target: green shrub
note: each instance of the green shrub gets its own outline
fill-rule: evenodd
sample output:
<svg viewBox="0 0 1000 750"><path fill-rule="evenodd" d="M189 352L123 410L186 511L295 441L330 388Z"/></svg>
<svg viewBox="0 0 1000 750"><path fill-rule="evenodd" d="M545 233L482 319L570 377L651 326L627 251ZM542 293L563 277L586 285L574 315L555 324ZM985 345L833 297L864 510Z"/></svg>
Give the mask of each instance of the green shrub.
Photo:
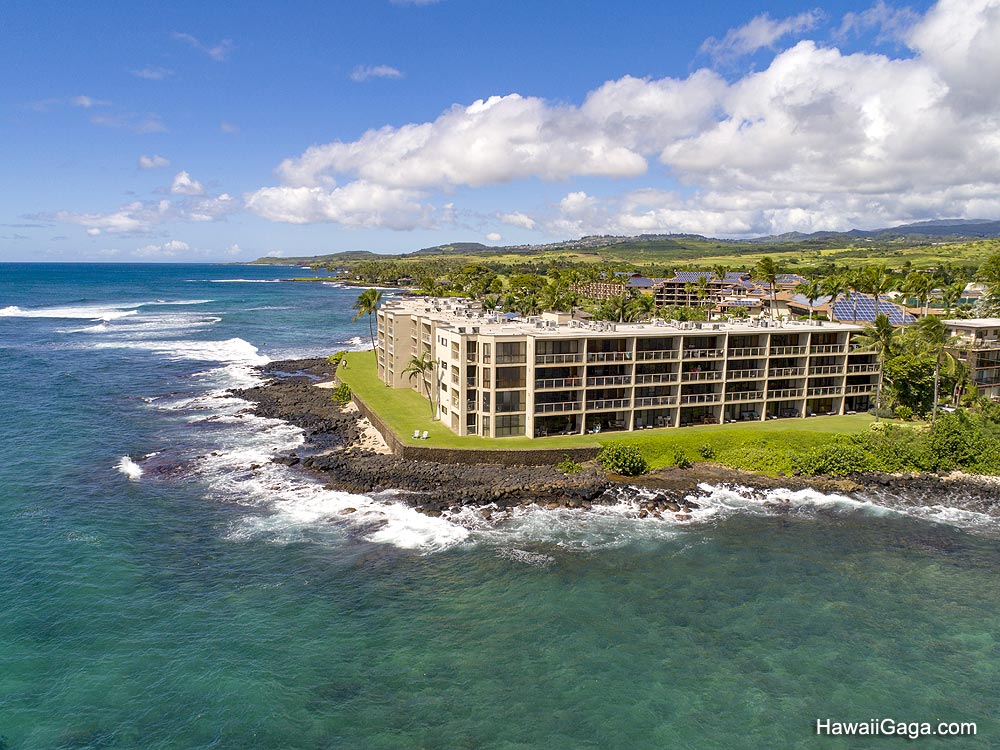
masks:
<svg viewBox="0 0 1000 750"><path fill-rule="evenodd" d="M822 474L830 476L843 476L853 473L863 472L872 470L871 462L868 454L864 447L853 442L843 441L837 441L826 445L815 447L795 457L793 462L796 470L805 475L810 475Z"/></svg>
<svg viewBox="0 0 1000 750"><path fill-rule="evenodd" d="M714 447L710 444L705 443L698 448L698 452L701 457L707 460L714 458L716 454Z"/></svg>
<svg viewBox="0 0 1000 750"><path fill-rule="evenodd" d="M557 466L558 470L564 474L568 475L582 471L582 465L573 459L567 454L562 461Z"/></svg>
<svg viewBox="0 0 1000 750"><path fill-rule="evenodd" d="M906 405L897 405L894 410L895 417L901 420L907 421L913 419L914 412L912 408Z"/></svg>
<svg viewBox="0 0 1000 750"><path fill-rule="evenodd" d="M685 469L689 468L693 465L691 460L683 450L677 449L674 453L673 459L675 464L678 468Z"/></svg>
<svg viewBox="0 0 1000 750"><path fill-rule="evenodd" d="M646 473L649 467L647 462L636 446L616 441L606 444L598 455L597 459L605 471L626 476L633 476Z"/></svg>
<svg viewBox="0 0 1000 750"><path fill-rule="evenodd" d="M344 404L348 403L351 399L352 396L350 387L345 383L340 383L334 390L332 399L339 403Z"/></svg>

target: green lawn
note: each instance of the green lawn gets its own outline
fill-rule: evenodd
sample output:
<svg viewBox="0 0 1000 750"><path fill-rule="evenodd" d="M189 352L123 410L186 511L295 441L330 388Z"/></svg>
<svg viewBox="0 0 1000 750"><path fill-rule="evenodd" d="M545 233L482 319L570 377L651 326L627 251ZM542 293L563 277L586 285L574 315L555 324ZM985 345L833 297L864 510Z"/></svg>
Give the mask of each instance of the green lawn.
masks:
<svg viewBox="0 0 1000 750"><path fill-rule="evenodd" d="M677 452L682 452L692 461L710 460L716 463L772 474L791 471L793 455L831 441L839 434L860 432L868 429L875 419L867 414L777 420L762 422L668 428L595 435L556 436L538 439L519 437L503 438L459 437L438 421L432 421L428 399L412 390L388 388L377 379L373 352L347 353L348 368L340 368L338 377L386 421L401 440L409 444L437 447L514 450L521 449L593 447L616 440L636 444L653 469L673 465ZM429 440L413 439L414 430L429 432Z"/></svg>

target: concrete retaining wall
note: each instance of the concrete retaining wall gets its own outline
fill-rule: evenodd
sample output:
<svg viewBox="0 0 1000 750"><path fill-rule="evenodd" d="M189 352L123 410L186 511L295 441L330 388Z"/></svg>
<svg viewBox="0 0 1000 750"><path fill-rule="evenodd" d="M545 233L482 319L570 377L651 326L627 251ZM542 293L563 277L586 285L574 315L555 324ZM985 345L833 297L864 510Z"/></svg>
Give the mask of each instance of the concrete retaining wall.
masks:
<svg viewBox="0 0 1000 750"><path fill-rule="evenodd" d="M368 406L362 399L352 392L352 401L379 432L395 455L407 460L460 464L497 464L509 466L518 465L536 466L557 464L568 457L578 462L594 459L600 451L601 447L591 447L552 449L547 448L506 450L501 448L495 449L474 449L444 448L427 445L414 446L406 444L398 438L381 417Z"/></svg>

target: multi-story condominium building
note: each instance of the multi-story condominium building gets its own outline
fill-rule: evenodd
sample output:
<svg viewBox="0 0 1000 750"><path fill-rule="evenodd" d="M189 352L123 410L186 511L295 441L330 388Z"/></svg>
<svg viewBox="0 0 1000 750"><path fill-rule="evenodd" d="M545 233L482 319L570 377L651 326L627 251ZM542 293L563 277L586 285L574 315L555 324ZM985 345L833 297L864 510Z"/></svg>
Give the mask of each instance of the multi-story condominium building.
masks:
<svg viewBox="0 0 1000 750"><path fill-rule="evenodd" d="M428 354L436 364L426 376L442 422L460 435L538 436L796 417L864 411L872 405L879 368L875 355L861 350L851 340L862 328L845 323L774 323L770 321L679 323L660 320L639 324L576 321L567 313L548 313L528 319L483 312L474 301L443 298L399 298L388 301L378 310L378 375L389 387L425 389L420 376L404 373L412 357Z"/></svg>
<svg viewBox="0 0 1000 750"><path fill-rule="evenodd" d="M952 353L968 366L971 380L977 387L979 394L1000 401L1000 318L984 318L982 319L952 320L943 321L947 328L949 335L956 338Z"/></svg>

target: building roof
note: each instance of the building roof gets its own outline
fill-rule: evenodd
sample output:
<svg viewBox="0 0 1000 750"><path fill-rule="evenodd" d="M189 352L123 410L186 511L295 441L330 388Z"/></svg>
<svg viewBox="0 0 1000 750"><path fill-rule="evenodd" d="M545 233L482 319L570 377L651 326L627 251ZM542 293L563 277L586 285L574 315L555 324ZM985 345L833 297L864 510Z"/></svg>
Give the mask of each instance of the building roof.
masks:
<svg viewBox="0 0 1000 750"><path fill-rule="evenodd" d="M980 318L976 319L950 319L942 321L945 325L957 327L980 328L991 328L996 327L1000 328L1000 318Z"/></svg>
<svg viewBox="0 0 1000 750"><path fill-rule="evenodd" d="M912 323L916 320L915 316L905 312L904 308L894 304L880 296L876 312L875 297L857 292L852 292L849 298L841 295L833 304L833 317L841 321L847 320L866 323L874 323L877 313L885 314L892 325L900 325ZM855 317L855 304L856 306L856 320Z"/></svg>

